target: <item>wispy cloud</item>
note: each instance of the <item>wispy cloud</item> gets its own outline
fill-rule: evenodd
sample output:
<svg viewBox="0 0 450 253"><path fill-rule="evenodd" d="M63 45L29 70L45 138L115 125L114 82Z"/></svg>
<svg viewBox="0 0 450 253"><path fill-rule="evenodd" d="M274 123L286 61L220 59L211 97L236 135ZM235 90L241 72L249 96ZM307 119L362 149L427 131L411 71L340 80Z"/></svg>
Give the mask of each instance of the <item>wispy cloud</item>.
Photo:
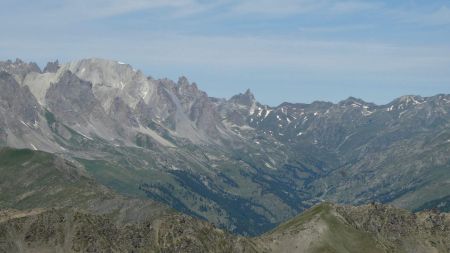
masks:
<svg viewBox="0 0 450 253"><path fill-rule="evenodd" d="M100 0L80 1L64 0L63 11L67 12L75 10L79 10L88 17L93 18L100 18L121 15L133 12L139 12L151 10L167 10L176 15L182 15L197 14L203 12L216 5L218 2L201 2L197 0Z"/></svg>
<svg viewBox="0 0 450 253"><path fill-rule="evenodd" d="M258 14L281 15L286 15L302 13L308 12L319 9L323 4L323 0L282 0L278 1L270 0L244 0L239 2L233 6L232 11L237 13L250 14Z"/></svg>
<svg viewBox="0 0 450 253"><path fill-rule="evenodd" d="M412 23L416 24L429 26L430 25L450 25L450 9L447 5L443 5L438 8L431 11L409 10L402 9L394 10L389 12L393 17L401 22L408 23Z"/></svg>
<svg viewBox="0 0 450 253"><path fill-rule="evenodd" d="M7 9L0 10L4 19L5 18L20 17L22 20L25 19L48 23L65 23L93 19L99 19L118 16L136 12L146 12L154 11L154 13L167 13L173 17L178 16L192 15L204 12L216 5L218 2L214 2L203 3L198 0L78 0L80 1L66 0L57 1L49 0L43 0L30 2L25 5L19 1L5 0L8 7L15 8L13 12Z"/></svg>
<svg viewBox="0 0 450 253"><path fill-rule="evenodd" d="M378 9L383 5L379 2L373 1L372 2L362 1L347 1L325 0L247 0L242 0L233 7L233 10L238 13L255 14L280 15L287 15L307 13L324 13L341 14L366 11Z"/></svg>
<svg viewBox="0 0 450 253"><path fill-rule="evenodd" d="M42 63L57 58L66 61L89 57L113 58L131 63L153 75L165 76L166 73L189 74L183 70L197 68L197 78L214 83L229 78L230 83L241 83L243 77L253 87L265 84L286 82L309 81L313 87L327 79L330 86L338 87L342 82L355 80L376 83L383 78L405 83L415 82L425 87L431 83L449 83L450 51L448 29L441 29L450 24L450 6L443 0L439 3L425 4L407 0L391 1L383 0L161 0L1 0L0 23L4 24L0 46L0 59L20 57ZM269 82L264 78L270 75L274 78ZM339 89L330 90L331 97ZM427 29L435 25L438 29ZM421 25L426 29L416 29Z"/></svg>
<svg viewBox="0 0 450 253"><path fill-rule="evenodd" d="M344 25L338 25L316 26L304 26L299 28L300 33L301 32L312 33L336 33L351 32L367 30L372 29L376 26L372 24L346 24Z"/></svg>
<svg viewBox="0 0 450 253"><path fill-rule="evenodd" d="M336 1L338 2L331 3L329 9L331 11L335 13L345 14L346 13L360 12L377 10L383 7L383 4L379 2L375 1L368 2L358 1Z"/></svg>
<svg viewBox="0 0 450 253"><path fill-rule="evenodd" d="M36 54L58 56L51 52L63 51L67 48L71 48L70 52L64 53L68 60L95 56L109 58L115 58L137 63L158 64L168 66L205 66L219 68L238 68L242 70L249 69L295 69L317 73L357 73L361 75L371 73L385 73L412 74L434 72L441 72L450 66L450 46L442 47L430 47L406 46L401 44L371 43L344 41L317 40L282 38L203 36L165 36L150 34L139 36L128 36L95 38L89 37L74 41L70 39L53 41L49 40L34 42L34 47L26 48L29 41L21 39L5 39L0 44L6 51L21 53L16 48L21 48L23 54L32 56Z"/></svg>

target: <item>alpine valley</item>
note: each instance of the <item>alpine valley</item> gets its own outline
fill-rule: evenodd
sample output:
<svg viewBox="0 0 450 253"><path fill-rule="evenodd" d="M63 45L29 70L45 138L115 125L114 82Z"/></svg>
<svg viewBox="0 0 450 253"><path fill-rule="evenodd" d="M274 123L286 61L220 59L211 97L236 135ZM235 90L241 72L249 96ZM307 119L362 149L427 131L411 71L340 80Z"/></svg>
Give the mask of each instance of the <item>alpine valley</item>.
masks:
<svg viewBox="0 0 450 253"><path fill-rule="evenodd" d="M93 58L62 64L53 61L42 70L35 64L17 60L0 62L0 219L0 252L450 252L450 214L441 213L450 211L450 95L441 94L431 97L403 96L385 105L378 105L351 97L336 104L320 101L309 104L286 103L273 107L259 103L249 90L228 99L210 97L183 76L177 82L149 77L125 63Z"/></svg>

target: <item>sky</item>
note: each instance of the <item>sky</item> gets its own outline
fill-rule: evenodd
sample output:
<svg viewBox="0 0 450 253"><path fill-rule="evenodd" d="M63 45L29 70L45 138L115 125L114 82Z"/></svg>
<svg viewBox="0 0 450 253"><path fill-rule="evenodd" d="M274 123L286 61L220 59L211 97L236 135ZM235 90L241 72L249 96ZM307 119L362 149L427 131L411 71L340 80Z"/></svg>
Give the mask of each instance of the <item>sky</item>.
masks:
<svg viewBox="0 0 450 253"><path fill-rule="evenodd" d="M111 59L125 62L155 78L167 77L175 80L180 76L186 76L211 96L226 98L250 88L260 102L271 105L277 105L284 101L305 103L320 100L336 102L351 96L380 104L384 104L402 95L416 95L429 96L441 93L450 93L450 1L432 0L374 0L370 1L358 0L209 0L32 0L0 0L0 22L2 26L0 37L0 60L20 58L44 66L46 62L58 59L63 62L93 57Z"/></svg>

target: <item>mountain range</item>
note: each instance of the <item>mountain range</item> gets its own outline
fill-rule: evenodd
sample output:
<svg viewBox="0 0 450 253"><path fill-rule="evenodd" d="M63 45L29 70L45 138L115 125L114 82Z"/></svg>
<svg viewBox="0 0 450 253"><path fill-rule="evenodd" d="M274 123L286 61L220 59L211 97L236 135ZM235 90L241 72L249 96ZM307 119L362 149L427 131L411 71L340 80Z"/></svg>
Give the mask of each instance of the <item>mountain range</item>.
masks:
<svg viewBox="0 0 450 253"><path fill-rule="evenodd" d="M93 58L62 64L52 61L42 71L35 63L27 63L20 60L0 62L0 146L46 152L72 164L101 185L102 191L113 191L121 197L161 203L184 213L208 221L235 234L256 236L269 231L279 224L316 205L327 201L342 204L360 205L379 202L414 211L433 209L450 211L450 95L441 94L431 97L403 96L385 105L378 105L351 97L338 103L316 101L310 104L283 103L275 107L259 103L250 90L227 99L210 97L183 76L176 82L166 79L154 79L122 62ZM338 206L331 205L332 216L359 231L374 232L364 221L349 221L348 214L339 212ZM39 188L10 195L26 199L30 196L39 203ZM58 210L19 214L25 217L59 216ZM90 204L82 203L83 207L98 215L94 198ZM2 198L2 202L12 203L6 207L17 209L22 204ZM39 208L35 205L24 204L23 208ZM111 202L126 204L112 197ZM77 211L73 211L69 220L78 215ZM88 191L76 195L90 196ZM16 216L13 212L6 217ZM362 210L373 209L375 205ZM344 207L345 212L353 211Z"/></svg>

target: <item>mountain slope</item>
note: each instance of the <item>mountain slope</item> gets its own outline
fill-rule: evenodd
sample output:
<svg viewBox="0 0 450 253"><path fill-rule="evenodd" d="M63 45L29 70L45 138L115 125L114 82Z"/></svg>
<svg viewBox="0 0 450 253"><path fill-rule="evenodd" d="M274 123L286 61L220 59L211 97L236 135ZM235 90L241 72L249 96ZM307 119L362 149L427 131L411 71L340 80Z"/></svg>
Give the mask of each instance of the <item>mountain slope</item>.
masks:
<svg viewBox="0 0 450 253"><path fill-rule="evenodd" d="M128 224L124 226L117 225L114 220L106 216L94 215L70 209L49 209L51 210L11 211L3 211L0 215L0 237L2 241L0 248L1 252L225 252L254 252L254 245L244 239L238 239L203 222L184 216L160 217L157 222L144 221L140 223Z"/></svg>
<svg viewBox="0 0 450 253"><path fill-rule="evenodd" d="M89 252L94 251L123 252L127 251L148 252L254 252L254 246L246 239L232 236L203 221L177 213L153 201L125 198L98 184L85 173L78 165L53 155L39 151L4 149L0 151L0 178L0 252Z"/></svg>
<svg viewBox="0 0 450 253"><path fill-rule="evenodd" d="M35 149L63 155L81 164L101 183L129 196L145 197L165 203L183 212L197 216L236 233L254 235L268 231L279 223L324 200L352 204L362 204L374 201L389 203L412 210L435 207L445 209L443 202L450 194L449 156L450 138L450 95L437 95L432 97L406 96L397 99L386 105L376 105L352 97L336 104L325 102L306 104L286 103L273 107L259 103L250 91L225 99L211 98L183 76L177 81L147 77L127 64L103 59L87 59L63 64L54 61L43 72L33 63L7 61L0 64L0 85L5 92L0 95L0 146Z"/></svg>
<svg viewBox="0 0 450 253"><path fill-rule="evenodd" d="M414 214L404 210L379 204L373 204L357 207L336 205L325 203L316 206L257 239L262 244L267 245L269 251L280 252L374 252L450 252L450 244L448 240L450 234L450 215L428 212Z"/></svg>

